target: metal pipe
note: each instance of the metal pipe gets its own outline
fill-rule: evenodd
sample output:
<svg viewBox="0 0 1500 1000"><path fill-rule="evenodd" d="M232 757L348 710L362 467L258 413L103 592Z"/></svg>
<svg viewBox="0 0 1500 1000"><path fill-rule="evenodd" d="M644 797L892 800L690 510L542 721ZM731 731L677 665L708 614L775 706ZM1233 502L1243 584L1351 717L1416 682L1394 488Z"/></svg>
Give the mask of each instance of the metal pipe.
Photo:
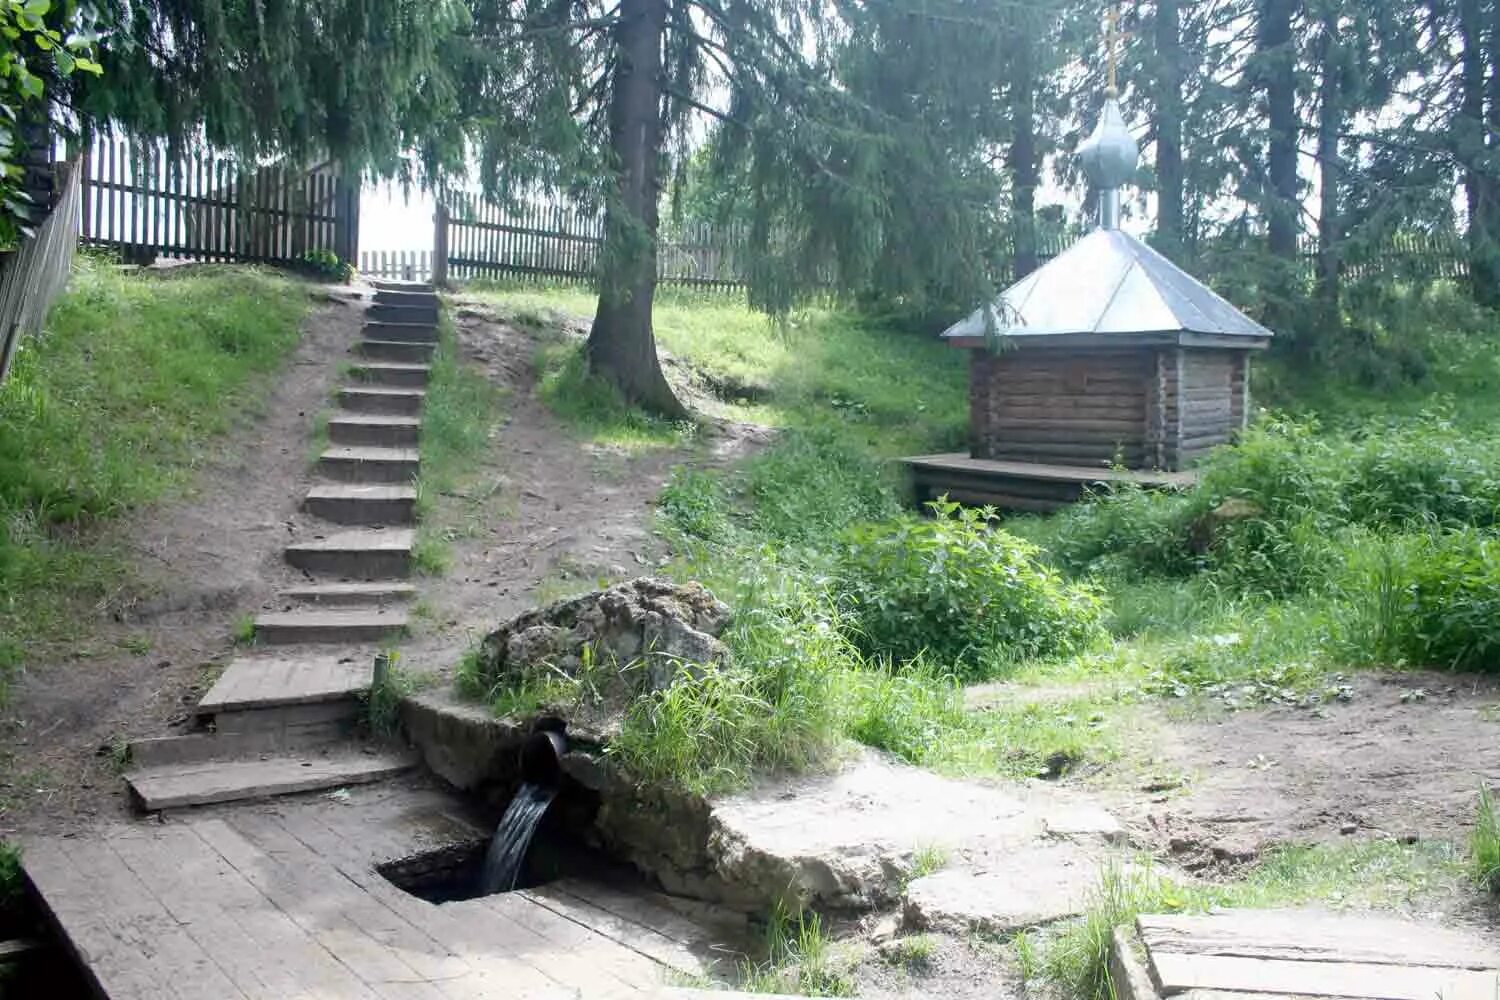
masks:
<svg viewBox="0 0 1500 1000"><path fill-rule="evenodd" d="M1099 225L1102 230L1115 230L1119 228L1120 220L1120 190L1116 188L1104 188L1099 191Z"/></svg>
<svg viewBox="0 0 1500 1000"><path fill-rule="evenodd" d="M523 781L539 787L554 788L560 784L562 776L561 758L567 751L567 741L563 733L549 729L535 731L523 742L520 752L520 773Z"/></svg>

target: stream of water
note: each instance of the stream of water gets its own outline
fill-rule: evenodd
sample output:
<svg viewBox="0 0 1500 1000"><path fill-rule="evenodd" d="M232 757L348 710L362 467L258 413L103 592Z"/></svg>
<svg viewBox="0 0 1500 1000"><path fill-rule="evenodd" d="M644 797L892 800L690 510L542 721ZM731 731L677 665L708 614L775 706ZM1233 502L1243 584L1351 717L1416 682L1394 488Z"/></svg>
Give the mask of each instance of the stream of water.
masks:
<svg viewBox="0 0 1500 1000"><path fill-rule="evenodd" d="M500 822L490 843L480 875L480 893L486 895L510 890L514 888L528 848L539 822L555 796L555 789L543 788L525 782L517 791Z"/></svg>

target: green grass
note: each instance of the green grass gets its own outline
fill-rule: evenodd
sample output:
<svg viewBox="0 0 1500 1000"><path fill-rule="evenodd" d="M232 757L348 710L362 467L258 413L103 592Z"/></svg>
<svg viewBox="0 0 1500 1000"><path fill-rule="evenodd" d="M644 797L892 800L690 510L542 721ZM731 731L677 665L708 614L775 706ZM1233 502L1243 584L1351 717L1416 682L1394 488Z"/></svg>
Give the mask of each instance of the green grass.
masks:
<svg viewBox="0 0 1500 1000"><path fill-rule="evenodd" d="M24 891L24 878L21 861L21 849L19 845L8 841L0 841L0 908L6 908L18 903Z"/></svg>
<svg viewBox="0 0 1500 1000"><path fill-rule="evenodd" d="M1492 892L1500 893L1500 817L1497 813L1493 796L1488 787L1481 786L1476 825L1470 840L1473 874L1478 885Z"/></svg>
<svg viewBox="0 0 1500 1000"><path fill-rule="evenodd" d="M452 563L452 543L481 512L484 498L451 496L474 479L470 471L488 448L501 412L502 393L479 371L462 363L458 355L457 335L446 313L440 317L438 347L433 356L424 407L421 446L421 470L417 485L418 532L413 550L414 568L423 575L435 576L447 572Z"/></svg>
<svg viewBox="0 0 1500 1000"><path fill-rule="evenodd" d="M937 940L930 935L920 934L902 938L894 942L883 952L883 958L890 964L899 966L908 970L922 970L930 965L937 950Z"/></svg>
<svg viewBox="0 0 1500 1000"><path fill-rule="evenodd" d="M855 956L832 941L824 929L820 917L815 913L804 913L793 919L779 910L768 923L765 962L742 967L740 990L752 993L776 993L815 997L853 997L857 985L854 976Z"/></svg>
<svg viewBox="0 0 1500 1000"><path fill-rule="evenodd" d="M543 345L538 352L538 368L541 373L540 392L543 401L579 435L594 443L628 451L684 444L691 440L695 429L693 423L668 420L651 415L629 404L614 386L589 375L581 348L570 340Z"/></svg>
<svg viewBox="0 0 1500 1000"><path fill-rule="evenodd" d="M245 646L253 645L256 640L256 632L255 617L251 614L245 613L236 617L231 627L231 639L235 644Z"/></svg>
<svg viewBox="0 0 1500 1000"><path fill-rule="evenodd" d="M200 267L165 273L127 273L86 255L48 320L45 335L24 342L9 380L0 387L0 675L24 661L44 662L77 643L80 623L94 619L131 577L130 565L107 523L123 513L182 492L213 441L253 415L270 378L296 345L309 298L302 283L252 268Z"/></svg>
<svg viewBox="0 0 1500 1000"><path fill-rule="evenodd" d="M1134 867L1109 866L1102 873L1083 916L1060 927L1043 941L1026 941L1028 983L1038 978L1064 989L1067 995L1094 1000L1112 1000L1107 964L1113 929L1130 924L1141 913L1203 912L1212 908L1260 908L1305 905L1334 909L1382 909L1418 907L1463 882L1465 857L1450 845L1432 841L1408 846L1389 841L1366 841L1350 844L1292 847L1274 850L1238 880L1220 883L1179 881L1151 869L1147 858Z"/></svg>
<svg viewBox="0 0 1500 1000"><path fill-rule="evenodd" d="M654 329L663 351L692 366L698 377L696 400L711 414L783 428L831 427L882 456L896 456L920 448L958 448L967 427L967 387L964 355L922 335L892 329L837 309L806 309L779 325L731 297L664 289L657 292ZM670 445L682 441L682 429L629 411L602 389L579 390L583 372L578 352L563 344L544 349L544 392L592 438L605 442ZM579 289L540 290L493 287L474 290L515 321L541 329L555 327L561 317L586 318L593 315L594 297ZM713 399L714 393L733 397L732 402Z"/></svg>

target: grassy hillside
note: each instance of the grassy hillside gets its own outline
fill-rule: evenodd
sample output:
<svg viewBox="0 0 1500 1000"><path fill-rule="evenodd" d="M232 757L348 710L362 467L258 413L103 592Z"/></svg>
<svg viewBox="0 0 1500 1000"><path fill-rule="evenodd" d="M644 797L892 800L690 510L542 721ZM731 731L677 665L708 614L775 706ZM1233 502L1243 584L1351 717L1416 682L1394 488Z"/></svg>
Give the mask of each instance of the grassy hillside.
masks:
<svg viewBox="0 0 1500 1000"><path fill-rule="evenodd" d="M209 443L243 418L246 406L296 345L308 300L299 282L248 268L194 268L180 272L130 273L86 256L50 317L45 335L25 342L10 378L0 388L0 672L43 654L48 644L67 638L97 601L115 588L128 572L106 529L109 521L126 511L172 494L186 483Z"/></svg>

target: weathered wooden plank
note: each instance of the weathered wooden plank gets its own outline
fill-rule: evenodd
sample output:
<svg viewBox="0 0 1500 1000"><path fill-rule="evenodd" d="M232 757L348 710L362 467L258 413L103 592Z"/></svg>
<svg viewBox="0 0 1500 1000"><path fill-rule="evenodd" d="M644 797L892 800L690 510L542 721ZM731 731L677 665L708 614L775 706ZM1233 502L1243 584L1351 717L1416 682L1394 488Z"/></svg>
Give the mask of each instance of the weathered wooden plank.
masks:
<svg viewBox="0 0 1500 1000"><path fill-rule="evenodd" d="M332 655L284 655L234 658L200 702L197 709L200 714L252 707L305 704L344 699L358 695L369 687L374 666L367 658Z"/></svg>
<svg viewBox="0 0 1500 1000"><path fill-rule="evenodd" d="M335 756L302 755L264 760L212 762L142 769L126 774L126 780L143 808L150 811L274 796L380 780L411 768L416 759L406 754L367 755L358 753Z"/></svg>
<svg viewBox="0 0 1500 1000"><path fill-rule="evenodd" d="M1173 473L1142 470L1115 470L1107 468L1092 469L1063 464L1018 462L977 458L964 453L948 453L908 457L903 461L916 468L938 471L960 470L1033 479L1050 479L1062 482L1094 483L1103 482L1132 482L1149 486L1164 486L1191 487L1197 480L1197 474L1190 472Z"/></svg>
<svg viewBox="0 0 1500 1000"><path fill-rule="evenodd" d="M311 996L309 987L337 985L355 995L368 994L360 981L335 963L329 963L321 950L302 951L296 964L286 961L296 948L294 940L303 937L290 920L263 897L230 865L208 846L186 825L164 825L154 830L138 830L111 838L110 845L123 864L154 890L163 905L193 939L211 956L247 997L274 1000ZM300 968L304 963L314 982L305 980ZM266 961L266 953L277 955L278 961Z"/></svg>
<svg viewBox="0 0 1500 1000"><path fill-rule="evenodd" d="M518 893L503 893L464 902L477 904L532 931L545 941L544 947L554 952L567 953L586 958L596 972L627 986L643 987L660 984L663 980L665 970L659 963L591 931L587 926L553 912Z"/></svg>
<svg viewBox="0 0 1500 1000"><path fill-rule="evenodd" d="M595 894L589 884L578 880L569 880L566 885L549 885L530 890L524 890L521 894L542 906L668 968L689 976L705 975L711 972L714 963L705 961L679 940L603 906L594 898Z"/></svg>
<svg viewBox="0 0 1500 1000"><path fill-rule="evenodd" d="M224 821L204 821L196 825L199 835L240 872L259 891L341 963L357 973L376 996L398 1000L442 1000L442 995L429 981L432 975L450 976L463 971L444 961L448 956L431 954L437 948L423 932L400 921L341 877L326 877L326 866L318 865L316 857L306 850L267 849L247 838L239 827L257 825L257 817L243 813L235 817L235 827Z"/></svg>
<svg viewBox="0 0 1500 1000"><path fill-rule="evenodd" d="M107 844L108 832L94 836L26 845L25 868L104 994L115 1000L147 1000L158 997L207 998L246 998L246 994L235 985L215 961L178 923L147 884L123 864Z"/></svg>
<svg viewBox="0 0 1500 1000"><path fill-rule="evenodd" d="M394 860L434 844L413 842L379 826L361 828L353 843L347 830L338 831L311 812L284 815L279 819L287 836L294 837L373 899L430 936L442 948L469 968L463 977L435 983L447 997L495 997L497 984L503 984L507 997L551 997L569 981L561 970L555 976L518 954L517 941L532 943L536 935L518 932L508 924L498 929L496 923L488 919L475 920L448 905L436 906L400 890L373 869L373 859Z"/></svg>
<svg viewBox="0 0 1500 1000"><path fill-rule="evenodd" d="M1467 1000L1493 1000L1500 992L1500 974L1460 969L1291 960L1161 952L1149 954L1153 978L1165 998L1194 989L1253 991L1260 994L1305 995L1349 998L1356 1000Z"/></svg>
<svg viewBox="0 0 1500 1000"><path fill-rule="evenodd" d="M1182 953L1291 958L1318 961L1349 961L1367 964L1428 965L1480 970L1500 970L1500 945L1472 933L1387 916L1334 914L1291 910L1255 910L1196 915L1142 915L1136 922L1142 941L1148 948Z"/></svg>

